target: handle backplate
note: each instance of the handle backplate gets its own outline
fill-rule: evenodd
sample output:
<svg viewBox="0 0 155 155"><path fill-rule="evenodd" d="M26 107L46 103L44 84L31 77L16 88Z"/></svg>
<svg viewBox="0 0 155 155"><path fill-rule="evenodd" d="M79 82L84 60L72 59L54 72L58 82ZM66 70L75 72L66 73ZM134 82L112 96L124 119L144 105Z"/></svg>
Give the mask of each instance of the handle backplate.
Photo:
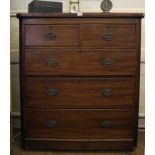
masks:
<svg viewBox="0 0 155 155"><path fill-rule="evenodd" d="M54 40L58 37L53 33L47 33L45 36L46 39L49 40Z"/></svg>
<svg viewBox="0 0 155 155"><path fill-rule="evenodd" d="M48 60L47 58L47 63L48 67L54 67L58 65L58 61L57 60L53 58L49 58Z"/></svg>
<svg viewBox="0 0 155 155"><path fill-rule="evenodd" d="M107 96L107 97L112 95L112 90L108 88L102 90L102 95Z"/></svg>
<svg viewBox="0 0 155 155"><path fill-rule="evenodd" d="M104 120L106 121L101 122L101 127L107 128L111 128L112 126L112 122L108 120Z"/></svg>
<svg viewBox="0 0 155 155"><path fill-rule="evenodd" d="M46 123L47 128L56 128L58 124L56 120L48 120Z"/></svg>
<svg viewBox="0 0 155 155"><path fill-rule="evenodd" d="M112 60L108 58L106 59L105 60L101 62L105 67L112 67L114 63L113 60Z"/></svg>
<svg viewBox="0 0 155 155"><path fill-rule="evenodd" d="M58 95L59 91L58 89L48 89L47 94L50 96L54 96Z"/></svg>
<svg viewBox="0 0 155 155"><path fill-rule="evenodd" d="M112 41L113 37L111 34L104 34L102 38L103 40L108 41Z"/></svg>

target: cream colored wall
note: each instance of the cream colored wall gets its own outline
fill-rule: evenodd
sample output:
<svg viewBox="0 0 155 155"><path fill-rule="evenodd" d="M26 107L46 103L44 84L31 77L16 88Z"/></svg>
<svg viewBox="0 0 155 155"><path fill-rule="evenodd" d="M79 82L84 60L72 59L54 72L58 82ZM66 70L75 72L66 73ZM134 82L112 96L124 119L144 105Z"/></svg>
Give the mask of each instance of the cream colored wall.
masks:
<svg viewBox="0 0 155 155"><path fill-rule="evenodd" d="M31 3L31 0L11 0L11 70L12 68L11 73L12 77L11 78L12 82L13 108L13 112L15 112L19 113L19 101L20 103L19 96L19 61L18 56L19 52L18 47L19 49L19 39L18 34L19 32L18 21L15 15L16 15L17 12L27 12L27 6L30 1ZM112 12L144 12L144 0L112 0L113 4L113 7ZM143 18L142 25L142 43L141 47L142 51L141 56L141 76L140 95L140 108L139 115L143 117L145 112L145 96L144 92L145 68L145 60L144 55L145 51L145 47L144 40L145 42L144 35L144 28L145 22ZM80 8L81 12L100 12L100 4L102 0L80 0ZM63 11L66 12L68 11L68 0L53 0L63 2L63 7L64 5Z"/></svg>

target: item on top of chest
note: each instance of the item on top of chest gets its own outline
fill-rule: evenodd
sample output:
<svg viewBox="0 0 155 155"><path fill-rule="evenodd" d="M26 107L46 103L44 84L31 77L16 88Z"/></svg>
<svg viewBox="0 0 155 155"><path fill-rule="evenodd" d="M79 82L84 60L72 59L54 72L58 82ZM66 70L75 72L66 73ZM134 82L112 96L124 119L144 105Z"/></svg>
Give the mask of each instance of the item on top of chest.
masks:
<svg viewBox="0 0 155 155"><path fill-rule="evenodd" d="M112 9L113 5L111 1L109 0L103 0L100 6L103 12L107 12L107 13Z"/></svg>
<svg viewBox="0 0 155 155"><path fill-rule="evenodd" d="M32 2L28 4L28 12L31 13L51 13L58 12L62 12L62 2L57 2L45 1L33 0Z"/></svg>

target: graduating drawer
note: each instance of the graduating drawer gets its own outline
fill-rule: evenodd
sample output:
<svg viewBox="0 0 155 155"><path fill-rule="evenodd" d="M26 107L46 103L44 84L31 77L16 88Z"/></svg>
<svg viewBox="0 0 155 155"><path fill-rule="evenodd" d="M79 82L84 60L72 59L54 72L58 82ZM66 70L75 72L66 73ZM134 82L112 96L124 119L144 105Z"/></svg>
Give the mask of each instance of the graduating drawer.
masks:
<svg viewBox="0 0 155 155"><path fill-rule="evenodd" d="M135 50L73 50L65 49L61 50L53 49L27 49L25 52L25 74L30 75L84 75L92 75L90 76L96 75L100 76L105 75L135 75L137 71L137 58L136 54L137 54Z"/></svg>
<svg viewBox="0 0 155 155"><path fill-rule="evenodd" d="M134 105L134 96L135 80L131 78L110 79L96 78L95 79L89 78L91 79L69 78L26 78L24 82L25 86L25 91L24 95L26 99L26 106L29 107L37 107L60 108L110 108L129 107L133 107Z"/></svg>
<svg viewBox="0 0 155 155"><path fill-rule="evenodd" d="M86 47L105 48L135 48L136 46L136 42L135 25L124 25L118 24L120 25L104 24L83 24L81 30L81 45L82 47Z"/></svg>
<svg viewBox="0 0 155 155"><path fill-rule="evenodd" d="M101 138L108 139L132 139L134 134L134 118L133 111L127 110L79 110L57 109L53 110L45 109L26 109L25 113L26 117L26 131L25 129L26 135L24 135L28 138L32 138L55 139L103 139Z"/></svg>
<svg viewBox="0 0 155 155"><path fill-rule="evenodd" d="M78 26L76 25L26 25L25 32L25 45L28 46L50 46L54 47L59 46L57 47L64 46L77 46L78 44Z"/></svg>

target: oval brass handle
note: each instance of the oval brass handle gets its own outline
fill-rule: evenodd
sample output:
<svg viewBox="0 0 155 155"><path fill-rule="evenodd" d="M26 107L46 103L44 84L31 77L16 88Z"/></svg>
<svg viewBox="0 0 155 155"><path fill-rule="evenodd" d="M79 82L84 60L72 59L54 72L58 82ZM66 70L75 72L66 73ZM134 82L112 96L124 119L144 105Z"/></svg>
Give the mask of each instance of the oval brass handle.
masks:
<svg viewBox="0 0 155 155"><path fill-rule="evenodd" d="M103 95L106 96L111 96L112 94L112 90L107 88L108 89L103 89L102 92Z"/></svg>
<svg viewBox="0 0 155 155"><path fill-rule="evenodd" d="M103 61L102 60L102 64L106 67L112 67L114 63L111 59L108 58L106 59Z"/></svg>
<svg viewBox="0 0 155 155"><path fill-rule="evenodd" d="M46 122L46 126L49 128L56 128L58 124L56 120L49 120Z"/></svg>
<svg viewBox="0 0 155 155"><path fill-rule="evenodd" d="M113 38L111 34L104 34L102 38L103 40L108 41L112 41L112 37Z"/></svg>
<svg viewBox="0 0 155 155"><path fill-rule="evenodd" d="M48 60L47 58L47 63L48 67L54 67L58 65L58 61L57 60L53 58L49 58Z"/></svg>
<svg viewBox="0 0 155 155"><path fill-rule="evenodd" d="M50 96L54 96L58 95L59 91L60 90L54 89L48 89L47 94Z"/></svg>
<svg viewBox="0 0 155 155"><path fill-rule="evenodd" d="M111 128L112 126L112 122L108 120L101 122L101 127L107 128Z"/></svg>
<svg viewBox="0 0 155 155"><path fill-rule="evenodd" d="M58 37L54 34L52 33L47 33L45 36L46 39L49 40L54 40Z"/></svg>

